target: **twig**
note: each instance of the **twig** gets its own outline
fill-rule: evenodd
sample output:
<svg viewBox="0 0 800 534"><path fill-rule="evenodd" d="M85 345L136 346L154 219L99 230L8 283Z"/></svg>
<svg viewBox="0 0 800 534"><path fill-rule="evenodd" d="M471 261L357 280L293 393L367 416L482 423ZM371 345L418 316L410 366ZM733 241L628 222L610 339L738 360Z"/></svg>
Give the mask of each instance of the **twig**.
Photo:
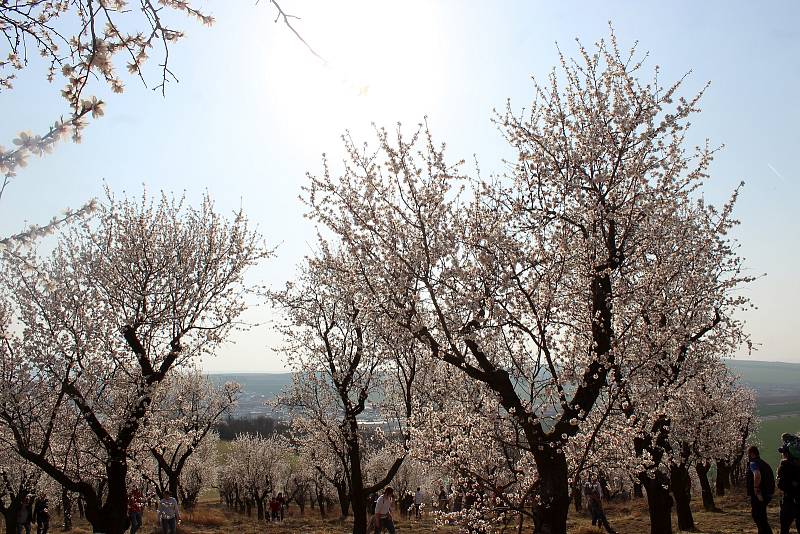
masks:
<svg viewBox="0 0 800 534"><path fill-rule="evenodd" d="M290 21L289 18L300 20L300 17L288 14L281 7L276 0L270 0L270 3L275 6L278 14L275 20L276 24L281 18L285 24L292 32L305 46L312 54L325 64L328 62L318 53L310 45L293 26ZM260 3L257 0L256 4Z"/></svg>

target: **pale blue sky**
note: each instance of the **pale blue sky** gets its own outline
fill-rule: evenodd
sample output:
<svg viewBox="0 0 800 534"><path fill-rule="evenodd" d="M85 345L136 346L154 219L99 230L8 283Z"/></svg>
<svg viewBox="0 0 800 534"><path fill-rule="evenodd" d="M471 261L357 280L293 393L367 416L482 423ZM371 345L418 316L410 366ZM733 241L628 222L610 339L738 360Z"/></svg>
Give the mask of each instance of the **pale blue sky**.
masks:
<svg viewBox="0 0 800 534"><path fill-rule="evenodd" d="M557 61L555 41L569 54L575 54L575 36L589 44L606 35L610 19L624 47L637 40L670 80L692 68L686 90L697 90L707 79L713 83L703 102L704 112L693 121L695 135L727 146L715 161L706 196L719 204L741 179L747 182L736 211L743 224L737 231L751 273L768 273L747 291L760 309L746 315L754 340L762 345L755 359L800 362L800 283L796 277L800 240L797 203L800 179L795 159L800 151L800 110L797 99L800 77L800 2L478 2L321 2L282 0L283 8L304 18L295 25L328 62L326 66L307 52L286 28L274 22L274 10L265 2L227 0L204 3L218 21L212 29L184 21L189 36L172 50L171 61L181 83L170 85L166 100L128 78L125 95L100 95L108 101L106 116L90 125L80 146L64 142L47 158L33 160L9 188L0 206L0 235L18 231L25 221L43 222L66 205L76 207L92 196L101 196L104 179L115 192L166 189L197 198L208 190L223 210L243 206L271 244L278 245L278 257L255 272L254 277L276 286L288 279L313 242L313 231L297 198L306 171L318 172L322 151L338 160L342 150L339 135L348 127L360 138L369 136L371 120L390 127L398 120L413 126L426 114L436 137L447 142L452 159L478 157L484 172L495 170L508 150L490 122L492 107L502 107L509 96L517 108L526 106L531 95L530 75L543 78ZM0 143L7 145L19 129L41 131L64 111L56 87L43 83L43 72L25 72L13 93L0 94ZM243 335L204 365L208 371L280 371L283 363L269 348L277 343L265 325ZM262 307L247 314L252 321L268 321L270 312Z"/></svg>

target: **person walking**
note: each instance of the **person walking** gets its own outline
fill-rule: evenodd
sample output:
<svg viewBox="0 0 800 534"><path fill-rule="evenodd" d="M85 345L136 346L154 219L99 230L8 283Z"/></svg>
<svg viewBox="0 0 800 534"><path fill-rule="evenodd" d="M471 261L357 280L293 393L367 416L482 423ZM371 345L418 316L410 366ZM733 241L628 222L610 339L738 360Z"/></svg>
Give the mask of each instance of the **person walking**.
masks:
<svg viewBox="0 0 800 534"><path fill-rule="evenodd" d="M33 511L33 518L35 519L37 526L37 534L48 534L50 517L49 504L48 496L44 493L41 493L35 503Z"/></svg>
<svg viewBox="0 0 800 534"><path fill-rule="evenodd" d="M416 518L420 518L421 514L421 508L424 498L423 494L420 487L417 487L414 496L414 512Z"/></svg>
<svg viewBox="0 0 800 534"><path fill-rule="evenodd" d="M285 517L284 511L287 505L286 500L281 492L279 492L276 498L278 504L279 510L279 521L283 521Z"/></svg>
<svg viewBox="0 0 800 534"><path fill-rule="evenodd" d="M448 501L447 494L445 491L444 487L440 485L438 496L439 509L443 512L449 512L448 507Z"/></svg>
<svg viewBox="0 0 800 534"><path fill-rule="evenodd" d="M24 530L26 534L31 534L31 526L33 519L33 495L26 495L23 499L17 514L17 534L22 534L23 530Z"/></svg>
<svg viewBox="0 0 800 534"><path fill-rule="evenodd" d="M761 459L759 449L755 446L750 446L747 451L749 460L746 480L747 494L750 498L751 504L751 514L757 527L758 534L773 534L767 515L767 510L775 489L775 481L772 469L767 462Z"/></svg>
<svg viewBox="0 0 800 534"><path fill-rule="evenodd" d="M594 475L584 484L584 495L587 501L588 508L591 516L592 526L603 527L610 534L616 534L615 530L610 525L604 511L602 502L604 495L603 487Z"/></svg>
<svg viewBox="0 0 800 534"><path fill-rule="evenodd" d="M461 492L457 492L454 494L453 501L453 512L460 512L462 509L463 498L463 494Z"/></svg>
<svg viewBox="0 0 800 534"><path fill-rule="evenodd" d="M385 528L391 534L395 534L395 528L391 513L391 509L394 502L394 491L391 486L387 486L376 502L374 519L375 521L375 534L381 534Z"/></svg>
<svg viewBox="0 0 800 534"><path fill-rule="evenodd" d="M783 444L778 450L783 456L777 471L777 486L782 492L779 517L781 534L788 534L793 523L800 532L800 449L797 437L789 434L783 434Z"/></svg>
<svg viewBox="0 0 800 534"><path fill-rule="evenodd" d="M279 504L277 499L274 495L269 501L268 505L270 517L270 521L275 522L279 521Z"/></svg>
<svg viewBox="0 0 800 534"><path fill-rule="evenodd" d="M164 491L163 495L159 502L158 511L158 517L159 517L163 534L176 534L177 523L179 520L180 515L177 500L171 496L169 491Z"/></svg>
<svg viewBox="0 0 800 534"><path fill-rule="evenodd" d="M128 512L130 523L130 534L135 534L141 528L142 524L143 498L141 491L137 488L134 488L128 497Z"/></svg>
<svg viewBox="0 0 800 534"><path fill-rule="evenodd" d="M404 493L402 498L400 502L400 508L401 516L405 519L409 518L411 514L413 506L414 498L412 493L408 491Z"/></svg>

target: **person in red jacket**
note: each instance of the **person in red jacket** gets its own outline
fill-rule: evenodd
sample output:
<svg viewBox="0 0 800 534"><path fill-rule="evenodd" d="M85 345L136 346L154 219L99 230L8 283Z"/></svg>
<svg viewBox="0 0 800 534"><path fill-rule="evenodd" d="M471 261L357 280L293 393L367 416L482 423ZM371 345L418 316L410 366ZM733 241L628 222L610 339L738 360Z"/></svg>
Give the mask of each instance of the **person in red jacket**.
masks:
<svg viewBox="0 0 800 534"><path fill-rule="evenodd" d="M142 525L143 497L141 491L135 488L130 493L128 497L128 512L131 526L130 529L130 534L135 534Z"/></svg>
<svg viewBox="0 0 800 534"><path fill-rule="evenodd" d="M272 497L269 503L270 517L272 521L279 521L280 503L276 497Z"/></svg>

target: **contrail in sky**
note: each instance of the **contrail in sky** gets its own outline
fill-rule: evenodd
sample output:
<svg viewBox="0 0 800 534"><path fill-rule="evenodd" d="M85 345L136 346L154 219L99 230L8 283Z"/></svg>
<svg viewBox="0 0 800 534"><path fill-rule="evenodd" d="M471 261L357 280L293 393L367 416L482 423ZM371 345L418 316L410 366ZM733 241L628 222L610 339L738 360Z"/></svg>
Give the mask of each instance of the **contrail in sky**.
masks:
<svg viewBox="0 0 800 534"><path fill-rule="evenodd" d="M779 178L783 181L785 182L787 180L769 163L767 163L767 165L772 172Z"/></svg>

